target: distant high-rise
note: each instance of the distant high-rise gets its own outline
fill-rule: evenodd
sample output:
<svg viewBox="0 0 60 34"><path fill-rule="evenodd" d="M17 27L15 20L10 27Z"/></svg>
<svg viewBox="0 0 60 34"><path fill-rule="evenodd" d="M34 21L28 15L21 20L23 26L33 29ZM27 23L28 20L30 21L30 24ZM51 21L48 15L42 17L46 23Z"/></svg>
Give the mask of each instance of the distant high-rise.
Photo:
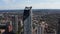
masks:
<svg viewBox="0 0 60 34"><path fill-rule="evenodd" d="M24 34L32 34L32 22L31 11L32 13L31 8L33 7L25 7L23 15L23 19L24 27Z"/></svg>
<svg viewBox="0 0 60 34"><path fill-rule="evenodd" d="M57 30L57 34L60 34L60 17L58 20L58 25L57 28L58 26Z"/></svg>

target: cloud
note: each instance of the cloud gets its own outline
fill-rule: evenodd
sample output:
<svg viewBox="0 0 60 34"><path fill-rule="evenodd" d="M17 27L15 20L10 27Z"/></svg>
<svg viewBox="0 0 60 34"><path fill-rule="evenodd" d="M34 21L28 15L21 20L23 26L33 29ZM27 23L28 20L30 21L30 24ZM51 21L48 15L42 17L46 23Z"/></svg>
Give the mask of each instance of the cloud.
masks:
<svg viewBox="0 0 60 34"><path fill-rule="evenodd" d="M38 4L32 4L33 8L36 9L60 9L60 3L42 3Z"/></svg>
<svg viewBox="0 0 60 34"><path fill-rule="evenodd" d="M53 0L46 0L47 2L44 1L44 2L39 1L38 3L36 0L34 1L37 3L35 3L30 0L31 1L27 1L23 2L23 0L20 1L20 0L18 0L20 2L16 2L18 1L16 0L1 0L6 4L11 4L9 5L0 6L0 10L3 9L24 9L26 5L27 6L32 6L33 9L60 9L60 2L54 2L50 3L51 1L55 1ZM28 2L33 2L31 3L26 3ZM17 3L15 4L14 5L15 2ZM57 1L59 0L54 0ZM22 1L22 2L21 3L21 1ZM43 1L43 0L42 0L42 1Z"/></svg>
<svg viewBox="0 0 60 34"><path fill-rule="evenodd" d="M60 3L41 3L39 4L30 4L30 7L31 5L33 9L60 9ZM16 4L16 5L4 6L5 7L1 6L0 9L8 9L6 10L15 9L24 9L27 4Z"/></svg>
<svg viewBox="0 0 60 34"><path fill-rule="evenodd" d="M17 5L13 5L5 6L0 6L0 10L8 10L19 9L24 9L26 7L24 5L26 4L20 4L22 5L18 4L15 4Z"/></svg>
<svg viewBox="0 0 60 34"><path fill-rule="evenodd" d="M48 3L55 2L60 2L60 0L41 0L39 1L44 3L45 2L50 2Z"/></svg>
<svg viewBox="0 0 60 34"><path fill-rule="evenodd" d="M5 4L9 4L15 2L15 0L2 0Z"/></svg>

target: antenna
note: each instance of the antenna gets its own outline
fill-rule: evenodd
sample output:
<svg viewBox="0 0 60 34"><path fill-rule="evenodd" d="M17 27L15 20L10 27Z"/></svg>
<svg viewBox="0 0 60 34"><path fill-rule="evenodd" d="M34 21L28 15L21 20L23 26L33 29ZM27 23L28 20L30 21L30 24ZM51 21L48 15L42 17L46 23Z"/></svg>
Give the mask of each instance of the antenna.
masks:
<svg viewBox="0 0 60 34"><path fill-rule="evenodd" d="M30 7L31 5L30 4L30 0L27 0L26 4L28 5L25 6Z"/></svg>

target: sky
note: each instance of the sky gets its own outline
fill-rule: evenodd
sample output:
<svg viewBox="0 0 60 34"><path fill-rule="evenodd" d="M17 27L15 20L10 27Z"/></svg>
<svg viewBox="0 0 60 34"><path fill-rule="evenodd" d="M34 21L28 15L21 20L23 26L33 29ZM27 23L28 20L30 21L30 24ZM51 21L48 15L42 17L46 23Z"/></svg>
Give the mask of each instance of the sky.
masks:
<svg viewBox="0 0 60 34"><path fill-rule="evenodd" d="M26 5L27 6L32 6L33 9L60 9L60 0L0 0L0 10L4 10L7 9L7 10L12 9L24 9Z"/></svg>

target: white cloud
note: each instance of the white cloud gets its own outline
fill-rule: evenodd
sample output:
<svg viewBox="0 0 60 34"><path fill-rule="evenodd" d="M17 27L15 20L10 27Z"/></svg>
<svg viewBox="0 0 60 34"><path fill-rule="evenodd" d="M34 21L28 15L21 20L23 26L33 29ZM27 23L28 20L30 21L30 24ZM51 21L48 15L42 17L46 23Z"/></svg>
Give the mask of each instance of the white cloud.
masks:
<svg viewBox="0 0 60 34"><path fill-rule="evenodd" d="M15 2L15 0L2 0L5 4L9 4Z"/></svg>
<svg viewBox="0 0 60 34"><path fill-rule="evenodd" d="M49 3L41 3L39 4L29 4L31 5L33 9L60 9L60 3L51 3L53 4ZM15 5L6 6L2 7L4 6L0 7L0 9L24 9L26 5L27 4L20 4L22 5L19 4Z"/></svg>
<svg viewBox="0 0 60 34"><path fill-rule="evenodd" d="M25 8L24 4L19 5L21 4L16 4L18 5L14 5L4 6L0 6L0 10L6 10L4 9L9 10L12 9L10 10L15 9L24 9Z"/></svg>
<svg viewBox="0 0 60 34"><path fill-rule="evenodd" d="M60 9L60 3L42 3L38 4L32 4L32 7L35 9Z"/></svg>
<svg viewBox="0 0 60 34"><path fill-rule="evenodd" d="M55 2L60 2L60 0L41 0L39 1L44 3L45 2L50 2L48 3Z"/></svg>
<svg viewBox="0 0 60 34"><path fill-rule="evenodd" d="M31 5L33 9L60 9L60 3L42 3L38 4L29 4ZM24 9L27 4L17 4L15 5L4 6L0 6L0 10L3 9Z"/></svg>

